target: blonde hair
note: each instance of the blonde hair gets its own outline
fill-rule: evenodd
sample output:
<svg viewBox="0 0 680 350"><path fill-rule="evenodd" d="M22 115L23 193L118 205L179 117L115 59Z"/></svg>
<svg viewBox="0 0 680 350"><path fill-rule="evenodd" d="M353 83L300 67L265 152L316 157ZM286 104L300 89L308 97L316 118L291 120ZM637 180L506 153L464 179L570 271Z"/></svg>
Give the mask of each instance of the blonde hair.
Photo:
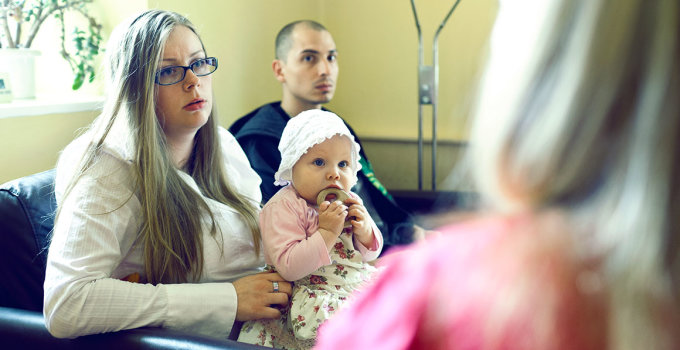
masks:
<svg viewBox="0 0 680 350"><path fill-rule="evenodd" d="M492 37L491 53L478 98L468 157L475 181L486 205L502 212L556 208L565 210L573 226L567 228L577 239L587 243L580 247L601 258L600 270L610 297L608 346L618 349L671 349L678 326L678 312L680 212L680 70L680 6L676 0L520 0L502 5Z"/></svg>
<svg viewBox="0 0 680 350"><path fill-rule="evenodd" d="M167 151L167 141L155 113L156 102L154 76L162 59L165 43L172 30L178 26L185 26L197 34L194 26L184 17L176 13L157 10L149 10L115 28L107 48L108 95L102 113L90 127L95 131L96 138L84 156L80 170L73 179L68 189L72 188L81 176L97 159L99 150L115 124L123 125L133 157L132 165L137 191L142 209L142 224L139 242L143 243L144 251L145 274L150 283L178 283L199 280L203 270L202 218L207 214L212 222L210 233L215 236L217 229L214 217L207 203L180 177ZM234 189L228 180L219 140L215 105L207 122L196 134L194 150L185 170L191 175L205 196L227 205L239 212L251 232L256 252L259 256L260 238L256 206Z"/></svg>

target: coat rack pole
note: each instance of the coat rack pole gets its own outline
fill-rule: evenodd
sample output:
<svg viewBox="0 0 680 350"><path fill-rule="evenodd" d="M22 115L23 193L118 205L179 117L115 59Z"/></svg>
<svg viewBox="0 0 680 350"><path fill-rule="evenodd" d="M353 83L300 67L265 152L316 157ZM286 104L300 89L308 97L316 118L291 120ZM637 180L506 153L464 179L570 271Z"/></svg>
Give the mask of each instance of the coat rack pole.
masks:
<svg viewBox="0 0 680 350"><path fill-rule="evenodd" d="M423 155L423 118L422 113L423 109L421 101L421 97L419 97L418 112L418 190L422 190ZM411 4L416 26L418 38L418 56L419 78L420 81L421 72L424 60L423 45L422 33L415 5L414 0L411 0Z"/></svg>
<svg viewBox="0 0 680 350"><path fill-rule="evenodd" d="M422 37L422 33L416 9L414 0L411 0L411 5L414 17L418 35L418 88L419 92L418 127L418 190L422 190L423 152L423 137L422 133L423 121L422 113L423 105L432 104L432 163L431 182L432 190L436 191L436 171L437 149L437 128L439 68L438 63L438 38L446 23L461 0L456 0L452 7L445 17L435 33L433 41L433 66L424 65L424 59Z"/></svg>

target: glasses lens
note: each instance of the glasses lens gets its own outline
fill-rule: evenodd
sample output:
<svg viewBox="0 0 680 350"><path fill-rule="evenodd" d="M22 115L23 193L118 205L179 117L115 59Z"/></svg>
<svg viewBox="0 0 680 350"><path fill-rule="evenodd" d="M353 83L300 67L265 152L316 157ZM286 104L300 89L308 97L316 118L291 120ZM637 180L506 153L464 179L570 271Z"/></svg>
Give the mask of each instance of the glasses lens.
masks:
<svg viewBox="0 0 680 350"><path fill-rule="evenodd" d="M195 61L191 66L192 71L198 76L208 75L214 72L217 68L217 60L211 57Z"/></svg>
<svg viewBox="0 0 680 350"><path fill-rule="evenodd" d="M160 70L157 74L157 80L159 84L164 85L168 85L176 83L180 81L184 78L184 71L183 67L173 66L175 67L167 67Z"/></svg>

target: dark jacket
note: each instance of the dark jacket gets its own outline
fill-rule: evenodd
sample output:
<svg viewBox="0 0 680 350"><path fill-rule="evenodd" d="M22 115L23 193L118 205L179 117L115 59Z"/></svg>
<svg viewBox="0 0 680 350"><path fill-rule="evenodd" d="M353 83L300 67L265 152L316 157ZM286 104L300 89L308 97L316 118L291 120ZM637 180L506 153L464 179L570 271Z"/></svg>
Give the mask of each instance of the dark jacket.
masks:
<svg viewBox="0 0 680 350"><path fill-rule="evenodd" d="M262 106L239 119L230 126L229 131L234 135L246 154L252 167L260 176L262 180L261 189L264 203L270 199L281 187L274 185L274 175L281 161L278 145L284 128L290 118L281 107L279 102L273 102ZM409 214L398 206L392 199L386 196L370 182L367 176L359 170L357 185L351 190L361 197L369 213L384 236L385 251L391 246L409 243L413 241L413 221ZM360 156L368 162L363 146L353 129L345 123L357 142L361 145Z"/></svg>

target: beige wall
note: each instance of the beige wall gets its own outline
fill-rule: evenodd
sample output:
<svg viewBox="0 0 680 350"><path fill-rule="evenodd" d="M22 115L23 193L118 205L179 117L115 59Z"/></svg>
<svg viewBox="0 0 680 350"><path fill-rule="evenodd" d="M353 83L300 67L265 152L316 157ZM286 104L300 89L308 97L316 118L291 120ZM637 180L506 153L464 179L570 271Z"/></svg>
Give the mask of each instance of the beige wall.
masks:
<svg viewBox="0 0 680 350"><path fill-rule="evenodd" d="M335 98L327 106L348 121L363 140L368 155L374 164L375 172L389 189L417 189L417 157L418 113L417 94L418 38L410 2L406 0L345 0L341 1L321 0L243 0L204 1L200 8L182 0L157 0L149 2L150 6L173 10L187 15L198 27L209 53L220 58L220 67L214 78L214 88L223 126L228 126L236 119L262 104L280 99L281 89L271 70L274 37L282 25L298 19L314 19L324 24L333 34L339 53L340 74ZM478 71L483 63L487 39L498 7L497 0L462 0L439 36L439 62L440 76L437 133L441 143L437 159L438 189L458 189L444 181L457 162L462 148L458 141L466 140L466 124ZM423 34L425 64L432 65L432 44L435 31L455 1L417 0L416 4ZM431 153L426 147L423 162L423 189L431 188ZM426 105L423 109L425 139L432 139L432 107Z"/></svg>
<svg viewBox="0 0 680 350"><path fill-rule="evenodd" d="M417 96L418 41L415 23L409 1L382 0L378 1L347 0L326 2L324 20L334 35L340 54L340 70L339 87L331 108L341 113L361 136L385 138L417 139L418 111ZM468 112L470 95L477 71L480 65L485 45L496 10L496 0L462 0L440 34L439 40L440 98L438 117L438 133L440 139L457 140L464 139L464 125ZM432 65L432 43L435 31L455 1L433 1L415 0L421 25L426 65ZM424 108L425 126L424 135L429 138L431 134L431 107Z"/></svg>
<svg viewBox="0 0 680 350"><path fill-rule="evenodd" d="M185 14L198 26L210 54L220 58L220 67L214 78L215 91L223 124L227 125L261 104L280 99L281 89L271 72L274 36L282 26L294 20L306 18L320 21L332 32L339 51L340 74L336 96L328 107L342 115L362 137L417 139L417 34L409 1L381 0L291 0L283 1L261 0L226 0L202 1L200 7L182 0L151 0L148 5L172 10ZM497 8L497 0L462 0L442 31L439 38L440 94L438 132L440 139L455 140L465 139L465 123L469 108L469 102L476 75L482 61L485 45ZM423 33L425 64L432 64L432 42L435 31L452 5L454 1L432 0L416 2ZM431 136L431 108L424 109L425 122L424 135Z"/></svg>
<svg viewBox="0 0 680 350"><path fill-rule="evenodd" d="M201 6L182 0L152 0L144 1L127 0L118 2L98 1L97 10L104 14L105 39L113 26L122 19L145 8L163 8L187 15L198 27L209 53L220 59L220 68L214 76L214 87L222 124L227 127L237 118L265 103L280 99L281 89L271 72L274 37L281 27L291 21L305 18L317 20L327 26L334 36L339 52L340 76L335 98L328 106L346 119L362 138L377 140L382 146L366 150L375 163L377 159L393 159L392 152L395 148L385 146L392 142L401 149L408 144L407 153L416 156L415 141L417 137L417 35L409 0L379 0L285 0L206 0L200 2ZM465 140L465 129L475 78L483 59L486 42L497 8L497 0L462 0L443 30L439 40L440 94L438 132L439 140L456 141ZM32 148L36 142L41 142L39 149L53 157L41 161L12 156L13 172L0 168L0 181L52 167L62 143L19 136L23 133L14 131L32 122L35 128L50 130L57 140L67 140L85 119L72 120L70 115L0 119L1 146L16 145L14 149ZM422 28L426 64L431 64L432 41L435 30L455 1L433 0L417 0L416 4ZM414 188L416 180L411 175L386 183L390 188ZM393 167L388 163L380 161L375 170L379 177L387 177L402 165ZM431 107L423 109L425 120L424 136L431 136ZM453 167L457 157L440 159L440 172ZM1 162L8 165L7 155ZM55 130L54 125L65 126ZM426 159L425 168L431 167Z"/></svg>
<svg viewBox="0 0 680 350"><path fill-rule="evenodd" d="M0 119L0 149L2 155L0 159L0 184L19 177L50 169L55 166L59 150L63 149L76 135L77 130L90 123L97 114L93 112L79 112L81 113L58 114Z"/></svg>

